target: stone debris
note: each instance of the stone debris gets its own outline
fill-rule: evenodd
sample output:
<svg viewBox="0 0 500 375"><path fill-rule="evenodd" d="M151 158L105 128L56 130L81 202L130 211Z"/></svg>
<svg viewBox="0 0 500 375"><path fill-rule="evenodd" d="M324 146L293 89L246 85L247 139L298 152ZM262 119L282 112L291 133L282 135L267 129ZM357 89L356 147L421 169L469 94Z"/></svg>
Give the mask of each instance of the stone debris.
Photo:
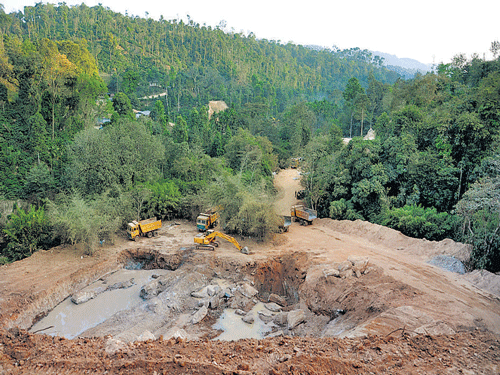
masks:
<svg viewBox="0 0 500 375"><path fill-rule="evenodd" d="M135 286L135 280L136 279L132 278L131 279L113 284L109 286L108 286L106 290L125 289L132 287L134 284Z"/></svg>
<svg viewBox="0 0 500 375"><path fill-rule="evenodd" d="M205 298L209 297L208 290L208 286L206 286L201 289L197 291L193 291L191 294L192 297L199 298Z"/></svg>
<svg viewBox="0 0 500 375"><path fill-rule="evenodd" d="M279 305L273 302L265 304L264 303L264 307L270 311L275 312L280 312L282 309L283 308Z"/></svg>
<svg viewBox="0 0 500 375"><path fill-rule="evenodd" d="M144 299L145 300L150 299L157 296L161 292L160 283L159 279L155 279L147 284L143 285L140 292L140 297Z"/></svg>
<svg viewBox="0 0 500 375"><path fill-rule="evenodd" d="M272 313L265 311L259 311L258 314L259 318L265 323L268 323L272 321L274 316Z"/></svg>
<svg viewBox="0 0 500 375"><path fill-rule="evenodd" d="M119 351L123 351L127 348L127 344L120 340L111 337L106 340L105 345L105 352L109 355L111 355Z"/></svg>
<svg viewBox="0 0 500 375"><path fill-rule="evenodd" d="M76 304L81 304L87 302L92 299L104 292L119 289L125 289L135 285L135 279L131 277L131 279L113 284L105 287L105 279L102 285L94 286L90 286L78 292L73 294L71 298L71 301Z"/></svg>
<svg viewBox="0 0 500 375"><path fill-rule="evenodd" d="M352 257L348 257L348 260L347 260L335 265L333 268L323 270L323 275L327 278L331 276L339 278L348 278L354 276L359 278L363 275L368 273L370 268L368 267L369 263L369 259L366 257L358 258Z"/></svg>
<svg viewBox="0 0 500 375"><path fill-rule="evenodd" d="M97 292L81 291L72 295L71 300L74 303L78 305L86 302L94 298L99 294L95 293Z"/></svg>
<svg viewBox="0 0 500 375"><path fill-rule="evenodd" d="M208 295L209 296L213 296L217 294L221 289L222 288L218 285L209 285L206 287L206 291Z"/></svg>
<svg viewBox="0 0 500 375"><path fill-rule="evenodd" d="M245 297L250 298L251 298L258 294L258 290L253 287L247 283L243 283L239 288L240 293L244 295Z"/></svg>
<svg viewBox="0 0 500 375"><path fill-rule="evenodd" d="M268 301L271 302L273 302L283 307L287 305L287 303L285 297L280 296L276 294L270 294L269 297Z"/></svg>
<svg viewBox="0 0 500 375"><path fill-rule="evenodd" d="M187 333L184 329L177 327L172 327L167 333L163 335L163 339L166 340L168 340L172 338L177 340L178 339L186 340L188 338L188 334Z"/></svg>
<svg viewBox="0 0 500 375"><path fill-rule="evenodd" d="M287 321L288 329L293 329L299 325L301 323L305 321L305 314L304 310L300 309L296 309L298 310L293 310L287 313Z"/></svg>
<svg viewBox="0 0 500 375"><path fill-rule="evenodd" d="M138 335L137 341L147 341L151 340L152 341L156 340L156 339L155 335L148 330L145 330L139 337Z"/></svg>
<svg viewBox="0 0 500 375"><path fill-rule="evenodd" d="M254 323L254 315L252 313L248 313L250 314L247 314L241 318L243 322L250 324Z"/></svg>
<svg viewBox="0 0 500 375"><path fill-rule="evenodd" d="M247 314L242 310L240 309L235 309L234 313L237 315L243 316Z"/></svg>
<svg viewBox="0 0 500 375"><path fill-rule="evenodd" d="M200 322L204 319L208 312L208 310L206 306L202 306L199 310L195 312L191 319L191 324L196 324Z"/></svg>
<svg viewBox="0 0 500 375"><path fill-rule="evenodd" d="M214 296L209 300L208 305L208 307L211 309L217 309L220 305L220 298L218 296Z"/></svg>
<svg viewBox="0 0 500 375"><path fill-rule="evenodd" d="M288 313L284 312L279 312L281 313L276 314L273 319L273 323L274 323L279 326L283 326L281 327L287 326L288 318Z"/></svg>

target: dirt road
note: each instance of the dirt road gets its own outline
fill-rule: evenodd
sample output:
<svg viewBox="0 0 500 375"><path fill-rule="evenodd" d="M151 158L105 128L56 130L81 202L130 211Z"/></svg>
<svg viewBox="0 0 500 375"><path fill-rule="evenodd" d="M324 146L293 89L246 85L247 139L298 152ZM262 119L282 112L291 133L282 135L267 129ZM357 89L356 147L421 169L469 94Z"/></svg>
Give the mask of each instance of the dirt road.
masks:
<svg viewBox="0 0 500 375"><path fill-rule="evenodd" d="M132 243L122 239L112 246L104 246L95 257L86 257L77 249L62 247L36 254L30 258L0 268L0 338L0 374L69 374L89 372L131 374L137 373L202 374L242 373L271 374L285 373L300 374L500 374L500 297L470 284L466 277L440 269L427 263L434 255L443 254L464 258L468 254L465 246L449 240L439 242L411 239L396 231L369 223L317 219L312 226L292 225L288 233L278 235L268 244L245 239L240 242L251 249L251 255L242 255L230 243L224 243L214 252L193 251L194 224L189 222L165 223L159 237ZM200 324L182 326L188 339L167 336L166 322L158 323L166 312L158 299L141 310L140 318L154 309L155 324L137 320L138 315L122 315L115 320L120 325L105 324L85 337L69 340L24 331L62 300L90 283L121 267L128 259L145 259L150 267L171 269L177 280L183 275L199 274L208 283L222 278L237 285L249 283L259 291L255 298L268 303L271 294L283 296L285 313L301 311L304 319L295 327L273 327L273 338L240 340L235 342L212 341L212 325L229 302L213 307ZM286 170L275 176L278 195L276 210L287 210L295 201L294 192L300 188L297 170ZM152 332L153 338L145 341L117 340L132 335L125 327L127 321L143 324ZM245 310L255 302L241 298ZM173 310L189 315L182 305ZM168 315L169 324L178 318Z"/></svg>

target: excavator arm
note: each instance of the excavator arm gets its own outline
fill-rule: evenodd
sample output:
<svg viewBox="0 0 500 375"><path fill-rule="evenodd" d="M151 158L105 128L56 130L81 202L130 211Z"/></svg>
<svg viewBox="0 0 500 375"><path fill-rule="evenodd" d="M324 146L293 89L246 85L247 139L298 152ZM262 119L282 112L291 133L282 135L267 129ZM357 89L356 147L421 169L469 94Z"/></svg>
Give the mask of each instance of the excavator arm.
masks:
<svg viewBox="0 0 500 375"><path fill-rule="evenodd" d="M212 248L213 250L214 247L219 245L215 241L217 237L224 239L229 242L233 244L238 250L243 252L248 253L248 249L246 247L242 247L235 238L218 231L209 231L209 233L204 236L198 236L194 237L194 242L200 245L196 246Z"/></svg>

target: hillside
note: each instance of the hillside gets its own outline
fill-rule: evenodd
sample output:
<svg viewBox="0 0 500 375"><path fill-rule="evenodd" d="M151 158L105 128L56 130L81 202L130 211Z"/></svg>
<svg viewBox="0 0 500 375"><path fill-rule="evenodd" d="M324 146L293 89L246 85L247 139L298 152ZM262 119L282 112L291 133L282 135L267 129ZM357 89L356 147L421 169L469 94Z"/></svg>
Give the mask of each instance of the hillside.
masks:
<svg viewBox="0 0 500 375"><path fill-rule="evenodd" d="M264 243L249 238L237 239L250 248L249 256L238 252L232 244L222 241L214 252L194 249L193 238L198 233L194 223L186 221L165 222L158 237L141 239L135 243L122 238L114 246L104 245L96 257L86 257L79 250L60 247L37 253L33 257L0 268L0 323L0 371L16 374L84 373L89 370L125 374L149 371L189 374L255 373L365 374L466 373L497 374L499 369L500 305L498 297L476 287L463 277L428 264L428 260L438 254L464 254L465 246L449 240L437 242L409 238L396 231L369 223L320 219L308 227L293 223L288 232L276 235L272 242ZM141 297L136 305L128 306L94 325L85 322L106 308L131 276L140 283ZM214 324L237 309L241 311L237 331L260 323L266 328L259 338L248 338L236 341L212 340L223 332ZM64 339L64 326L69 327L74 317L65 312L62 326L58 324L59 317L47 313L66 297L94 293L91 300L76 305L69 301L77 317L86 324L73 340ZM288 170L277 175L275 182L283 202L292 201L297 170ZM150 278L141 283L140 272L149 272ZM87 304L93 307L92 314L83 310Z"/></svg>
<svg viewBox="0 0 500 375"><path fill-rule="evenodd" d="M371 51L375 56L379 56L384 59L384 64L383 64L386 68L395 72L407 79L411 79L415 77L416 74L425 74L432 70L432 65L422 63L414 59L408 58L400 58L395 55L378 51Z"/></svg>
<svg viewBox="0 0 500 375"><path fill-rule="evenodd" d="M24 13L11 14L7 20L10 24L8 35L34 40L46 38L56 41L71 39L84 39L98 64L100 72L105 74L109 92L123 91L132 96L141 97L161 92L167 87L169 92L167 108L176 107L184 109L203 105L211 100L223 100L237 106L256 100L271 104L274 113L280 112L293 101L334 96L336 91L343 90L349 78L356 75L364 85L368 87L368 76L371 71L377 79L385 83L393 83L398 78L398 74L353 55L348 58L325 51L316 51L295 44L283 44L270 40L258 40L252 35L247 36L200 25L192 20L187 24L182 21L155 20L138 17L128 17L102 6L88 7L84 4L77 6L39 4L34 7L25 7Z"/></svg>

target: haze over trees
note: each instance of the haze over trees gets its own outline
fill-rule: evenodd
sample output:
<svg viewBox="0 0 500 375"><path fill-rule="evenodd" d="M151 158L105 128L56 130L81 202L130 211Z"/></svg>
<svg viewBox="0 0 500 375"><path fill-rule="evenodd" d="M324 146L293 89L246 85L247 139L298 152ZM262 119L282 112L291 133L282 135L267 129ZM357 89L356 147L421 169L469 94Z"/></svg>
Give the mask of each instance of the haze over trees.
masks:
<svg viewBox="0 0 500 375"><path fill-rule="evenodd" d="M499 161L500 71L497 41L492 43L493 61L458 55L450 63L437 66L435 71L406 80L383 67L381 58L358 48L343 50L316 49L266 40L193 22L123 16L101 6L39 4L11 14L0 13L0 140L0 192L4 209L0 217L2 235L0 263L15 260L58 243L83 243L91 254L102 240L111 241L129 220L157 216L165 219L192 218L202 210L218 204L226 207L221 219L229 232L265 238L277 230L279 219L272 213L272 173L289 165L291 157L302 157L303 182L307 204L318 210L321 217L352 220L361 219L393 227L410 236L439 240L448 236L474 245L471 267L500 271L498 192ZM223 99L230 107L223 112L209 113L208 102ZM362 139L371 128L376 134L375 140ZM341 139L352 138L346 145Z"/></svg>

